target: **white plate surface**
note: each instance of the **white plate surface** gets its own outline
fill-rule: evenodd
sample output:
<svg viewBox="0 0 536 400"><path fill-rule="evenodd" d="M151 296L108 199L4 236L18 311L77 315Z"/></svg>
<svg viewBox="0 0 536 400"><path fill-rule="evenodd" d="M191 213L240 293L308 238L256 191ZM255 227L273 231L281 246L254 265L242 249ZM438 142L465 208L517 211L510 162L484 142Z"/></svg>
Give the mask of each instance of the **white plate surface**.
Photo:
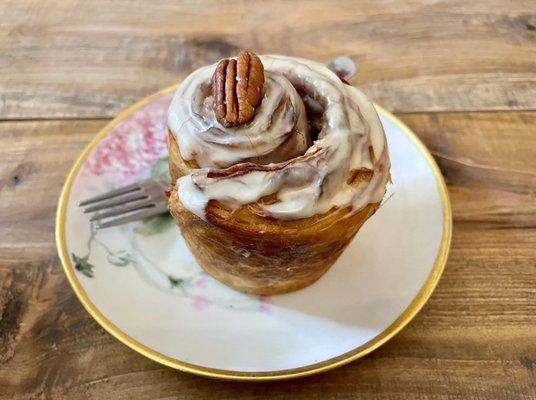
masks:
<svg viewBox="0 0 536 400"><path fill-rule="evenodd" d="M335 265L315 284L298 292L270 297L249 296L227 288L203 272L185 246L179 231L169 216L93 233L87 218L77 207L78 201L101 192L166 170L165 116L170 97L169 88L132 107L106 127L89 146L74 167L61 196L58 213L57 238L60 255L70 281L85 307L106 329L128 345L151 358L176 368L211 376L241 379L272 379L303 375L331 368L367 353L380 345L399 330L415 315L431 293L443 269L450 240L450 208L443 181L431 157L410 131L386 111L378 109L386 132L392 163L392 181L382 207L363 227Z"/></svg>

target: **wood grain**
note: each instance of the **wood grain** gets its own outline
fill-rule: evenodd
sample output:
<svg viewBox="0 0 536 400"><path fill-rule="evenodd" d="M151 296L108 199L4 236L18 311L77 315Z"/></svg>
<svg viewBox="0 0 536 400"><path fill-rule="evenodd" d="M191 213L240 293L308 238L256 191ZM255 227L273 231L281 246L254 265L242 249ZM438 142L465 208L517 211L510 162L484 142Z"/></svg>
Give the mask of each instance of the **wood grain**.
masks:
<svg viewBox="0 0 536 400"><path fill-rule="evenodd" d="M536 112L487 113L455 113L403 114L399 117L418 134L434 155L449 185L449 191L453 204L455 221L477 223L483 226L507 227L536 227Z"/></svg>
<svg viewBox="0 0 536 400"><path fill-rule="evenodd" d="M452 248L446 270L434 295L414 321L390 342L365 358L333 371L316 376L283 382L250 384L209 380L174 371L159 365L130 350L103 331L81 307L62 272L53 241L55 208L60 189L72 163L84 146L107 120L22 121L0 122L0 303L0 398L27 399L67 398L72 399L102 398L125 399L203 399L215 397L225 399L345 399L358 397L365 399L536 399L536 245L535 140L536 112L480 112L475 113L416 113L400 115L435 154L446 177L453 205L455 223Z"/></svg>
<svg viewBox="0 0 536 400"><path fill-rule="evenodd" d="M239 399L487 399L536 399L536 5L533 0L509 1L376 1L312 0L259 2L216 0L196 2L116 0L66 1L5 0L0 3L0 283L0 399ZM336 370L308 378L272 383L243 383L214 381L171 370L142 357L105 333L81 306L63 274L54 245L54 222L57 199L69 168L83 147L109 119L143 96L182 79L195 68L233 54L244 47L261 53L283 53L325 62L343 53L358 61L358 74L354 79L376 102L398 113L432 151L446 179L453 206L454 227L452 248L446 270L433 296L415 320L388 343L367 357Z"/></svg>
<svg viewBox="0 0 536 400"><path fill-rule="evenodd" d="M0 5L2 20L0 27L0 119L112 117L130 103L160 88L177 82L195 68L246 48L262 53L278 53L305 57L328 63L335 55L346 54L357 60L359 73L355 80L374 100L392 110L401 112L536 109L536 8L533 0L517 1L464 1L358 2L313 0L290 2L281 0L259 5L245 0L192 2L160 1L156 4L129 0L84 2L79 0L39 3L32 0L4 0Z"/></svg>

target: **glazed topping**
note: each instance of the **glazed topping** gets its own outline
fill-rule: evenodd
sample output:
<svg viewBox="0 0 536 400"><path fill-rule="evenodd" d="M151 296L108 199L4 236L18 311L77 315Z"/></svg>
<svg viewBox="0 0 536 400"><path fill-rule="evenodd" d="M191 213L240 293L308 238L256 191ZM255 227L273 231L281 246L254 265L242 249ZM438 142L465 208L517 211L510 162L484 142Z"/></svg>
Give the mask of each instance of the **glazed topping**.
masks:
<svg viewBox="0 0 536 400"><path fill-rule="evenodd" d="M213 65L196 71L182 82L174 97L168 113L168 124L179 145L182 157L187 160L193 160L201 167L225 168L243 162L250 162L264 164L283 161L304 153L311 144L306 114L303 102L294 87L284 76L270 72L265 72L265 81L262 91L262 101L258 104L253 118L250 122L234 127L226 127L219 123L215 111L217 107L212 91L211 82L215 66Z"/></svg>
<svg viewBox="0 0 536 400"><path fill-rule="evenodd" d="M275 194L278 201L262 206L266 215L280 219L297 219L327 212L334 207L351 207L356 212L368 204L382 201L389 175L389 160L384 133L377 114L371 102L356 88L343 84L337 76L323 65L309 60L278 56L261 56L265 71L265 82L262 92L262 99L249 123L229 129L220 124L214 112L211 79L217 65L202 68L194 72L181 84L174 97L168 113L168 125L178 144L183 158L196 161L201 168L178 180L178 194L183 205L201 218L205 218L205 209L209 200L217 200L231 208L235 208L258 201L262 197ZM372 179L353 184L351 177L362 168L372 172ZM311 147L304 103L309 113L309 124L318 130L318 136Z"/></svg>

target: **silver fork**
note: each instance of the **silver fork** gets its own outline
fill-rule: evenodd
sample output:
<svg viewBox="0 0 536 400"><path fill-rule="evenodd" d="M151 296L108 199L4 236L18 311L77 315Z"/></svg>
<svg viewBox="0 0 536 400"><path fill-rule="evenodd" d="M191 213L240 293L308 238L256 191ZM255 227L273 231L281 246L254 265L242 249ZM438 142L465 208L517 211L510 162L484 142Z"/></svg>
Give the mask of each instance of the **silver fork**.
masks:
<svg viewBox="0 0 536 400"><path fill-rule="evenodd" d="M168 212L168 204L165 192L167 186L163 181L152 179L143 180L102 194L85 200L78 203L78 206L83 207L83 213L95 213L90 217L90 221L94 222L97 229L106 228L123 224L143 219L163 213Z"/></svg>

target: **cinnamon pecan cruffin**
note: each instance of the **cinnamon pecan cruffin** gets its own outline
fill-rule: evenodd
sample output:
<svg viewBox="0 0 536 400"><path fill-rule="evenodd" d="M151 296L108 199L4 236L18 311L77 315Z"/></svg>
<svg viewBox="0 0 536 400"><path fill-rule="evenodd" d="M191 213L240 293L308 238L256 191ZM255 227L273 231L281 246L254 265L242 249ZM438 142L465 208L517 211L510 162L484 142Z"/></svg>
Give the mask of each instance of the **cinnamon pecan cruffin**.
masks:
<svg viewBox="0 0 536 400"><path fill-rule="evenodd" d="M219 62L212 77L213 104L215 115L219 123L226 127L234 127L242 125L252 120L255 113L255 109L259 104L261 100L261 91L264 84L264 69L261 61L253 52L243 51L238 54L237 59L224 59Z"/></svg>

